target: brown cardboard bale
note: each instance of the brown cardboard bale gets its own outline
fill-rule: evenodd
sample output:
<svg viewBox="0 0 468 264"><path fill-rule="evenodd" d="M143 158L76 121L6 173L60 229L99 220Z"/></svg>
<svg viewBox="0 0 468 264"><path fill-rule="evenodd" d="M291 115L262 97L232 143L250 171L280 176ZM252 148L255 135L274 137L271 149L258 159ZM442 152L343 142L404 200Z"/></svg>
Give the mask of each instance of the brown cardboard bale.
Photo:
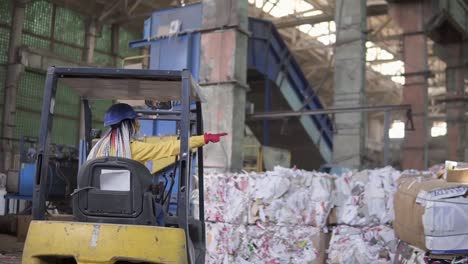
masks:
<svg viewBox="0 0 468 264"><path fill-rule="evenodd" d="M30 223L32 220L32 216L30 215L18 215L17 218L17 238L18 242L24 242L26 239Z"/></svg>
<svg viewBox="0 0 468 264"><path fill-rule="evenodd" d="M423 222L423 216L425 209L422 205L416 203L416 198L421 191L429 191L437 189L451 188L460 186L460 184L454 183L448 183L443 180L420 177L403 177L398 180L399 187L395 195L394 199L395 219L393 224L395 231L397 237L403 241L409 243L409 244L427 251Z"/></svg>
<svg viewBox="0 0 468 264"><path fill-rule="evenodd" d="M460 169L458 170L448 170L447 173L447 182L467 183L468 183L468 169Z"/></svg>
<svg viewBox="0 0 468 264"><path fill-rule="evenodd" d="M321 232L318 236L314 236L312 239L314 245L317 245L318 255L316 259L311 263L313 264L325 264L328 257L327 253L327 249L328 249L331 237L331 232L327 233Z"/></svg>

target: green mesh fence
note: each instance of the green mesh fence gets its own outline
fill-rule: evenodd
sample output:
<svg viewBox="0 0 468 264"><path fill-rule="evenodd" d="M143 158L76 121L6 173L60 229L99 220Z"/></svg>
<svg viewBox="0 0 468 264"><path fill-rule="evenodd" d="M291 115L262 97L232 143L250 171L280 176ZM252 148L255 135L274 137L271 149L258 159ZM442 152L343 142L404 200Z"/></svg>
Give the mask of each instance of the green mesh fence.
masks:
<svg viewBox="0 0 468 264"><path fill-rule="evenodd" d="M38 136L40 124L40 120L45 79L45 74L28 71L26 71L21 78L18 90L15 136L20 139L23 136ZM55 115L53 123L52 138L53 143L72 145L76 145L77 141L77 134L79 129L78 120L80 111L79 98L71 89L59 84L56 96L55 111Z"/></svg>
<svg viewBox="0 0 468 264"><path fill-rule="evenodd" d="M101 30L101 34L96 37L96 44L95 49L99 51L110 53L111 51L111 26L107 25L104 25Z"/></svg>
<svg viewBox="0 0 468 264"><path fill-rule="evenodd" d="M6 64L8 60L8 55L9 39L10 33L9 29L5 28L0 28L0 64Z"/></svg>
<svg viewBox="0 0 468 264"><path fill-rule="evenodd" d="M69 145L76 146L78 142L78 136L79 130L78 121L66 118L56 116L54 118L51 138L53 143Z"/></svg>
<svg viewBox="0 0 468 264"><path fill-rule="evenodd" d="M24 30L35 34L47 37L51 35L52 12L53 6L50 2L44 1L33 1L27 5L25 11Z"/></svg>
<svg viewBox="0 0 468 264"><path fill-rule="evenodd" d="M21 77L18 89L17 98L17 108L21 110L31 111L40 113L42 107L43 89L45 81L45 75L43 74L27 71Z"/></svg>
<svg viewBox="0 0 468 264"><path fill-rule="evenodd" d="M103 66L112 66L113 64L113 60L112 56L96 51L95 50L94 57L94 63Z"/></svg>
<svg viewBox="0 0 468 264"><path fill-rule="evenodd" d="M45 49L49 49L50 47L50 41L40 38L25 34L23 34L22 37L22 44L32 47Z"/></svg>
<svg viewBox="0 0 468 264"><path fill-rule="evenodd" d="M73 119L79 118L80 114L80 99L78 95L69 87L59 84L56 95L56 100L55 113L63 115L69 116Z"/></svg>
<svg viewBox="0 0 468 264"><path fill-rule="evenodd" d="M139 49L133 48L129 48L128 46L129 42L136 40L140 38L142 38L137 34L133 33L121 27L120 26L119 35L119 55L123 57L136 56L140 54L140 53Z"/></svg>
<svg viewBox="0 0 468 264"><path fill-rule="evenodd" d="M38 137L40 126L41 120L41 116L40 112L29 112L21 110L17 110L16 113L16 124L14 133L14 137L18 139L19 139L24 136L37 137Z"/></svg>
<svg viewBox="0 0 468 264"><path fill-rule="evenodd" d="M54 50L53 50L56 54L67 57L76 61L81 61L82 59L82 49L68 46L66 45L55 43L54 46Z"/></svg>
<svg viewBox="0 0 468 264"><path fill-rule="evenodd" d="M3 105L4 91L5 83L6 71L6 67L2 65L0 67L0 123L2 119L3 109Z"/></svg>
<svg viewBox="0 0 468 264"><path fill-rule="evenodd" d="M12 1L14 0L0 0L0 23L12 24L11 23L13 6Z"/></svg>
<svg viewBox="0 0 468 264"><path fill-rule="evenodd" d="M40 126L43 91L43 87L45 82L45 75L33 72L27 71L22 74L19 84L17 98L17 104L15 134L15 138L19 138L26 136L37 137L39 132Z"/></svg>
<svg viewBox="0 0 468 264"><path fill-rule="evenodd" d="M91 107L93 118L93 128L100 129L104 132L107 130L104 126L103 123L105 111L113 104L113 100L96 100L91 102Z"/></svg>
<svg viewBox="0 0 468 264"><path fill-rule="evenodd" d="M82 16L71 10L60 7L57 7L56 11L55 24L55 32L54 30L55 39L68 43L84 47L85 37L85 18Z"/></svg>

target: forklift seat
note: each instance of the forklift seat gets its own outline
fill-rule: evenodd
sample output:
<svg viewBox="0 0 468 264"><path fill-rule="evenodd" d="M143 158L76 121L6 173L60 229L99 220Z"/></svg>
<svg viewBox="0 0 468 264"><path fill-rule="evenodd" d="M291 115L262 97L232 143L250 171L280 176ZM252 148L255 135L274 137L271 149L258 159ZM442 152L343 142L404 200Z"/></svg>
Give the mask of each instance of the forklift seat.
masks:
<svg viewBox="0 0 468 264"><path fill-rule="evenodd" d="M77 190L75 190L73 197L73 214L76 220L82 222L146 225L156 225L155 210L153 196L150 189L152 181L152 176L147 168L142 164L136 161L124 158L112 157L102 157L86 161L80 168L78 174Z"/></svg>

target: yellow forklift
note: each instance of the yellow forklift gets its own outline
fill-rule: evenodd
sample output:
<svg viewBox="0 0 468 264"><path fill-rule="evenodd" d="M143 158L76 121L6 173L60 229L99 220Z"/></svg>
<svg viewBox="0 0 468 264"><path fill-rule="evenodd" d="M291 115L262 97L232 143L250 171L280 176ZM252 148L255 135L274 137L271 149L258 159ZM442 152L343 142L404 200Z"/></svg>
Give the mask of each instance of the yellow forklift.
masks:
<svg viewBox="0 0 468 264"><path fill-rule="evenodd" d="M205 233L203 187L203 158L202 147L195 151L189 150L189 137L193 134L203 135L201 104L198 95L199 88L187 70L179 71L52 67L48 69L44 93L33 199L33 220L30 225L23 253L23 264L68 263L120 263L204 263L205 251ZM177 213L173 216L166 216L166 227L156 226L156 218L151 173L143 164L125 158L103 157L84 162L79 168L77 180L77 188L72 196L74 221L46 221L46 209L47 167L56 93L60 83L70 87L81 97L84 110L85 146L84 161L92 144L90 99L133 100L157 99L161 101L180 101L180 110L149 110L141 114L143 118L166 120L172 120L178 123L180 142L180 155L176 162L176 166L179 176L177 192ZM197 167L199 195L199 219L194 219L189 200L193 177L192 167Z"/></svg>

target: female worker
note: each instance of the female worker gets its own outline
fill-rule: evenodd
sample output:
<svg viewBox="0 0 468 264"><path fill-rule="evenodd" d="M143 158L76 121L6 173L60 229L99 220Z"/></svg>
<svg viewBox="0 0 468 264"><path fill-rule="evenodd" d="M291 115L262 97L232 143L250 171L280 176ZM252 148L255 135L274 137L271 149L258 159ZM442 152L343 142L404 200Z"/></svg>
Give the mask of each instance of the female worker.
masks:
<svg viewBox="0 0 468 264"><path fill-rule="evenodd" d="M172 156L177 156L180 152L180 140L167 141L156 144L144 143L134 139L140 127L137 118L137 114L130 105L122 103L112 105L106 112L104 119L104 125L111 127L106 133L95 145L89 153L88 160L99 157L106 156L114 156L132 159L142 163L149 161L153 161ZM206 133L203 135L190 137L189 144L190 149L200 147L210 142L214 143L219 142L221 137L227 135L226 133L214 134Z"/></svg>
<svg viewBox="0 0 468 264"><path fill-rule="evenodd" d="M99 157L106 156L113 156L126 158L135 160L144 164L149 161L153 161L172 156L177 156L180 152L180 140L165 141L155 144L140 142L135 139L140 127L137 118L137 114L130 105L121 103L112 105L106 112L104 119L104 125L111 127L106 133L96 144L89 153L88 160ZM219 142L221 137L227 135L226 133L214 134L206 133L203 135L190 137L189 144L190 149L200 147L210 142L214 143ZM163 208L159 203L155 203L157 223L160 226L165 226L165 218Z"/></svg>

